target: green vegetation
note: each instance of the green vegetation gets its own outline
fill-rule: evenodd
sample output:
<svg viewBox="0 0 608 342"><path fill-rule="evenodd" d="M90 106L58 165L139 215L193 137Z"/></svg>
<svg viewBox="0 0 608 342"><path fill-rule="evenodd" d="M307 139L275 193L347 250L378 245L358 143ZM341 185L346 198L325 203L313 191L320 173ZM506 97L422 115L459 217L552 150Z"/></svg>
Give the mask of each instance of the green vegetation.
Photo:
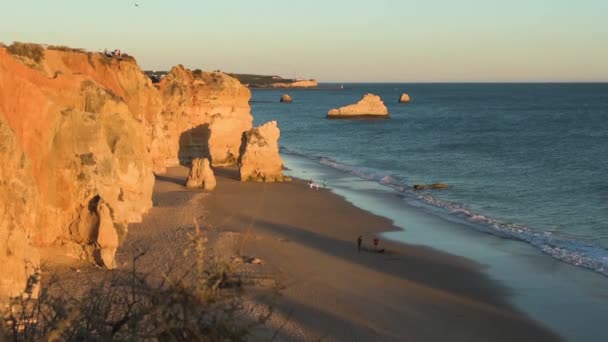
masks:
<svg viewBox="0 0 608 342"><path fill-rule="evenodd" d="M29 58L33 60L37 63L41 61L44 55L44 49L41 45L30 43L14 42L13 44L7 47L7 50L10 54Z"/></svg>

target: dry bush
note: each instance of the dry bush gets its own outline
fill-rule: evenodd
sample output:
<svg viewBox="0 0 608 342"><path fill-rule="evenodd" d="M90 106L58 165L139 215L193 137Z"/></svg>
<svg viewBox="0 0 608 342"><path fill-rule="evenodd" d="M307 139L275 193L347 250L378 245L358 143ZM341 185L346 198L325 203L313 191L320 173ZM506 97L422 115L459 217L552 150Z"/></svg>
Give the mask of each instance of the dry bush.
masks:
<svg viewBox="0 0 608 342"><path fill-rule="evenodd" d="M86 53L86 50L82 48L72 48L67 46L55 45L51 45L47 47L47 49L52 50L62 51L69 52L75 52Z"/></svg>
<svg viewBox="0 0 608 342"><path fill-rule="evenodd" d="M17 341L107 341L111 340L124 341L245 341L253 327L265 322L269 314L256 320L247 319L242 310L242 296L241 281L227 265L216 262L205 262L205 238L195 223L195 232L191 234L188 246L184 251L184 256L194 256L194 265L179 274L143 274L137 271L137 262L146 252L142 252L134 256L132 269L128 271L114 271L109 278L91 288L80 298L71 297L66 293L59 295L51 295L45 286L36 300L31 295L38 282L38 277L32 277L25 295L12 301L11 310L4 315L0 339L3 331L6 339Z"/></svg>
<svg viewBox="0 0 608 342"><path fill-rule="evenodd" d="M44 49L41 45L30 43L14 42L13 44L7 47L7 50L10 54L29 58L33 60L37 63L41 61L44 55Z"/></svg>

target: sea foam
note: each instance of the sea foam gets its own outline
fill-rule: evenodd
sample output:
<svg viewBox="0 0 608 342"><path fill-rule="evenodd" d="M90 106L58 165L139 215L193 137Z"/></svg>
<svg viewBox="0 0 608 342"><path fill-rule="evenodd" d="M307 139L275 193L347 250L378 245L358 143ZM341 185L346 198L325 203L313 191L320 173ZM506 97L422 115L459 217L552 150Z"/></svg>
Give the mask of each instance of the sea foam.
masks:
<svg viewBox="0 0 608 342"><path fill-rule="evenodd" d="M376 182L382 185L393 189L398 192L413 206L430 208L433 213L453 222L463 223L478 231L500 237L524 242L537 248L554 258L576 266L586 268L608 276L608 249L602 247L586 241L555 232L535 229L521 224L505 223L471 210L465 204L448 201L434 196L428 191L414 191L411 184L400 180L399 176L390 174L384 171L366 167L354 166L339 162L323 156L309 154L281 147L281 152L314 160L324 165L370 181Z"/></svg>

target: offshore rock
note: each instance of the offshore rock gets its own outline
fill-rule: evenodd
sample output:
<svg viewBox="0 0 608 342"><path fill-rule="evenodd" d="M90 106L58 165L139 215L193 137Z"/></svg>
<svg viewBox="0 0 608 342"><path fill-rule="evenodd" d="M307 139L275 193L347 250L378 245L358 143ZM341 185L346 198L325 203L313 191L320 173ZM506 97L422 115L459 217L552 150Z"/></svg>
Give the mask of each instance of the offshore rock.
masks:
<svg viewBox="0 0 608 342"><path fill-rule="evenodd" d="M360 101L354 104L339 108L330 110L327 115L328 118L346 118L367 117L388 118L388 110L379 96L372 94L366 94Z"/></svg>
<svg viewBox="0 0 608 342"><path fill-rule="evenodd" d="M431 184L417 184L412 187L416 190L442 189L445 189L449 188L449 185L444 183L435 183Z"/></svg>
<svg viewBox="0 0 608 342"><path fill-rule="evenodd" d="M400 97L399 99L399 103L409 103L410 101L410 97L407 93L403 93Z"/></svg>
<svg viewBox="0 0 608 342"><path fill-rule="evenodd" d="M283 103L291 103L293 102L293 98L289 95L287 94L283 94L281 97L280 102Z"/></svg>
<svg viewBox="0 0 608 342"><path fill-rule="evenodd" d="M243 134L241 149L241 156L239 162L239 172L241 181L279 182L283 181L283 164L279 154L278 143L280 131L275 120L254 128Z"/></svg>

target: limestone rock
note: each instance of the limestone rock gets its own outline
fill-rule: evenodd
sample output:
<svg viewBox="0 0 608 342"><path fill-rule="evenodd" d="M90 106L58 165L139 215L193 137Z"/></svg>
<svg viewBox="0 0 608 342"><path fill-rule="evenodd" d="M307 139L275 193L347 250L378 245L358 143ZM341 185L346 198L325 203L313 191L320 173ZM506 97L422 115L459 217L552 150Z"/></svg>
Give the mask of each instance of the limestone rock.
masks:
<svg viewBox="0 0 608 342"><path fill-rule="evenodd" d="M239 162L239 171L241 181L256 181L271 182L283 180L282 165L283 164L279 154L278 142L280 135L280 131L275 120L254 128L243 134L241 149L241 156Z"/></svg>
<svg viewBox="0 0 608 342"><path fill-rule="evenodd" d="M410 101L410 96L406 93L404 93L400 96L399 103L409 103Z"/></svg>
<svg viewBox="0 0 608 342"><path fill-rule="evenodd" d="M145 87L150 83L133 60L104 59L102 55L68 51L46 50L34 68L0 47L0 114L14 133L16 142L23 149L23 160L30 162L33 187L39 192L40 205L37 210L30 211L37 221L28 237L34 246L42 248L53 245L66 246L65 250L73 251L76 245L87 259L110 266L115 250L113 239L105 239L108 235L102 230L103 247L97 242L101 212L103 227L111 227L120 238L126 234L128 223L141 221L143 215L152 205L151 197L154 180L145 123L148 110L154 111L153 99L147 97L158 93L154 89ZM96 209L99 199L103 199L104 207L99 214ZM101 249L105 262L95 256Z"/></svg>
<svg viewBox="0 0 608 342"><path fill-rule="evenodd" d="M210 166L209 160L206 158L197 158L193 160L192 164L187 181L187 188L203 188L204 190L211 191L215 189L216 185L216 180L213 171Z"/></svg>
<svg viewBox="0 0 608 342"><path fill-rule="evenodd" d="M39 249L33 245L32 236L37 229L37 213L40 209L39 194L31 172L31 166L16 138L14 131L9 126L0 109L0 265L0 304L10 296L17 296L25 290L28 278L35 275L35 270L40 266Z"/></svg>
<svg viewBox="0 0 608 342"><path fill-rule="evenodd" d="M0 45L0 195L0 296L23 291L27 279L39 265L39 251L53 247L65 255L81 257L107 267L113 267L115 251L126 235L129 223L141 221L143 214L152 206L153 172L163 172L166 166L189 161L198 157L208 157L214 165L234 165L238 162L243 133L253 127L249 104L251 93L235 79L223 74L191 71L177 65L158 85L154 86L131 57L108 57L102 54L63 48L49 48L33 45L25 49L8 49ZM278 159L278 128L274 145ZM213 182L209 180L204 184L208 189Z"/></svg>
<svg viewBox="0 0 608 342"><path fill-rule="evenodd" d="M280 102L283 103L291 103L293 102L293 98L288 94L283 94L281 97Z"/></svg>
<svg viewBox="0 0 608 342"><path fill-rule="evenodd" d="M243 86L238 80L220 72L203 72L199 70L191 71L180 65L173 68L162 80L158 85L162 97L163 107L161 116L163 125L162 133L165 146L165 162L166 166L178 164L187 165L195 158L209 158L212 166L227 166L236 165L238 159L242 133L250 129L253 121L250 111L249 101L251 96L249 89Z"/></svg>
<svg viewBox="0 0 608 342"><path fill-rule="evenodd" d="M435 183L431 184L417 184L412 187L416 190L424 190L441 189L445 189L449 188L449 185L444 183Z"/></svg>
<svg viewBox="0 0 608 342"><path fill-rule="evenodd" d="M328 118L342 118L365 117L379 117L381 118L388 117L388 110L379 96L372 94L366 94L358 103L335 109L330 110L327 115Z"/></svg>

